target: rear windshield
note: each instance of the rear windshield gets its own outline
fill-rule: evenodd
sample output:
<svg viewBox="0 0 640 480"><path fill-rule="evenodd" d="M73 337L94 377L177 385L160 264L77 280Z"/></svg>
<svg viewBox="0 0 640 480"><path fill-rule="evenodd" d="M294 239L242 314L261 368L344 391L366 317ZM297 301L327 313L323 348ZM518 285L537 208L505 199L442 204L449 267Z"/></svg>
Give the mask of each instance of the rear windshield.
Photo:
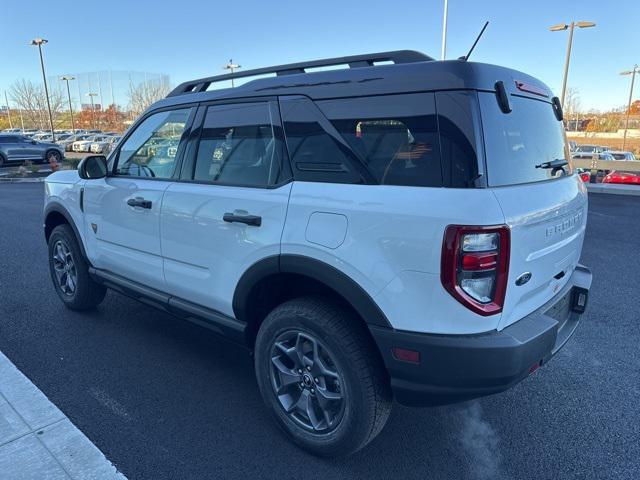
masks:
<svg viewBox="0 0 640 480"><path fill-rule="evenodd" d="M510 97L512 111L506 115L500 110L495 94L481 91L478 95L480 104L484 134L487 168L488 186L501 186L543 181L554 178L553 169L536 168L537 165L554 160L567 160L565 153L565 144L561 121L556 118L551 104L544 101L516 96Z"/></svg>

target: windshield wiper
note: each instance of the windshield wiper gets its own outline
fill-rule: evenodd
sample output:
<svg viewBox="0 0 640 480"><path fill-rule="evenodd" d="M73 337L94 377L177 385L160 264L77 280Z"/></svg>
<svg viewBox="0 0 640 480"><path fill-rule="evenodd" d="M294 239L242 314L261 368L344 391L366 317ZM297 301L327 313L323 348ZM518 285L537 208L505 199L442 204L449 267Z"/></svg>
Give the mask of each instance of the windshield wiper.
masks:
<svg viewBox="0 0 640 480"><path fill-rule="evenodd" d="M555 159L555 160L544 162L535 166L535 168L551 169L555 169L564 167L564 166L568 165L568 161L564 159Z"/></svg>

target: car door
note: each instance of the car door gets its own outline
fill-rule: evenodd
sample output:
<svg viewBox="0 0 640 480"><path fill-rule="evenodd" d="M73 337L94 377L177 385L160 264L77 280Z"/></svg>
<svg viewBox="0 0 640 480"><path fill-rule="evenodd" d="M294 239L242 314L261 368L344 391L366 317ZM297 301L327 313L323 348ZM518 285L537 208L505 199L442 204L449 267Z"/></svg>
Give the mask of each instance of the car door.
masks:
<svg viewBox="0 0 640 480"><path fill-rule="evenodd" d="M252 265L262 258L278 255L291 187L289 166L284 147L277 103L269 100L240 103L214 104L201 107L197 117L205 117L201 124L201 136L190 141L182 172L183 181L174 183L166 190L162 208L160 224L165 278L169 293L181 299L233 316L232 301L234 290L242 274Z"/></svg>
<svg viewBox="0 0 640 480"><path fill-rule="evenodd" d="M159 290L165 290L160 243L160 212L164 193L174 179L174 173L178 171L179 160L181 153L178 148L173 154L148 147L157 143L159 139L172 141L177 146L184 145L183 138L187 138L189 125L195 111L193 106L159 111L149 114L134 127L118 150L110 158L109 173L106 178L86 181L84 193L85 234L87 241L87 253L92 263L96 267Z"/></svg>

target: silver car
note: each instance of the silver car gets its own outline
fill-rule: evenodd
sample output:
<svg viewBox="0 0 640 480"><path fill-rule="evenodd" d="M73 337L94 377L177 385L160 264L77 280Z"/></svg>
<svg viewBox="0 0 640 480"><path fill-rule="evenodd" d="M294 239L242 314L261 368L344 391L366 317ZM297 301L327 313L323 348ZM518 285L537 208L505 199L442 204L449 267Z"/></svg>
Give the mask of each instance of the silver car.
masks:
<svg viewBox="0 0 640 480"><path fill-rule="evenodd" d="M60 162L64 155L64 148L54 143L40 142L31 139L23 135L9 134L0 134L0 166L10 162L29 160L37 163L50 162L53 160Z"/></svg>

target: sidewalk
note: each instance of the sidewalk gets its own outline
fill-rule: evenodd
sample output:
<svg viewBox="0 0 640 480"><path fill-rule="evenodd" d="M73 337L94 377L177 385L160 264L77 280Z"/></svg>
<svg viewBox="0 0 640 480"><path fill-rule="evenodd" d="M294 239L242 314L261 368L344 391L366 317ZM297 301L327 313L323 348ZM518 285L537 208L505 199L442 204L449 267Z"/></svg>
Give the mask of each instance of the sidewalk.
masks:
<svg viewBox="0 0 640 480"><path fill-rule="evenodd" d="M91 441L79 430L70 421L36 386L13 365L7 357L0 353L0 476L1 480L72 479L103 479L126 480Z"/></svg>

